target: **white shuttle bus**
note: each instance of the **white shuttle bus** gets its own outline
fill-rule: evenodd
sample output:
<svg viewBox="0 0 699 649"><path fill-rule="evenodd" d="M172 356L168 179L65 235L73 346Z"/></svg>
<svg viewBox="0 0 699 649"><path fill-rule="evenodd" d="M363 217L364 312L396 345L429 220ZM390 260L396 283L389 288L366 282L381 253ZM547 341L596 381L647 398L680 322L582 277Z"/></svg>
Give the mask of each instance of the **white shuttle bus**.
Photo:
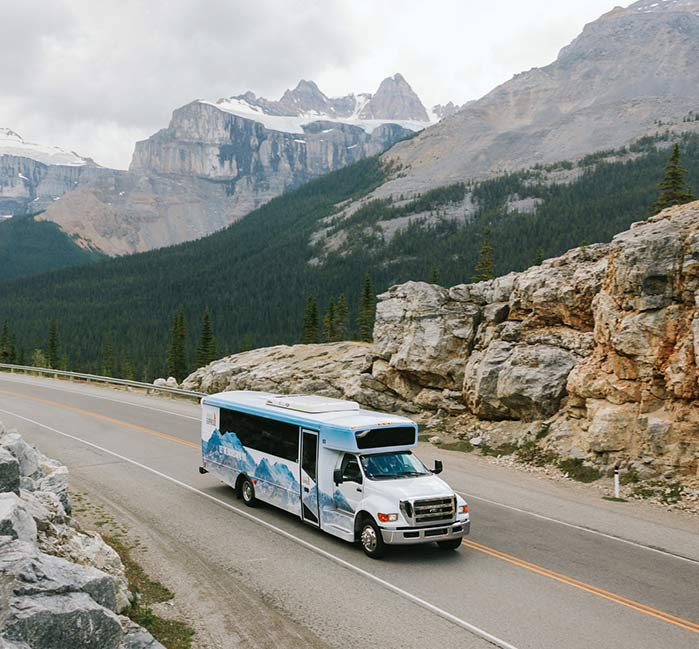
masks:
<svg viewBox="0 0 699 649"><path fill-rule="evenodd" d="M470 522L467 503L436 475L442 468L440 461L430 470L411 452L417 446L417 424L403 417L360 409L356 402L309 395L284 396L252 391L231 391L202 398L202 473L210 473L235 489L246 505L253 506L261 500L297 515L307 523L350 542L359 542L367 555L375 559L382 555L386 545L436 542L443 550L454 550L460 546L462 537L469 532Z"/></svg>

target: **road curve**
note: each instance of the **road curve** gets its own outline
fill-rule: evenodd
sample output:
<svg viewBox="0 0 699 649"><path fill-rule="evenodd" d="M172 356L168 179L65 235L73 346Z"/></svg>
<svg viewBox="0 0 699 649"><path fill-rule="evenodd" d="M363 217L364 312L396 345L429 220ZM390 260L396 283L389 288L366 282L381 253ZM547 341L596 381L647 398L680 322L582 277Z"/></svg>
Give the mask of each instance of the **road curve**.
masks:
<svg viewBox="0 0 699 649"><path fill-rule="evenodd" d="M66 464L81 488L104 499L122 514L148 528L182 583L201 597L192 615L204 616L220 629L218 647L261 646L511 647L523 648L656 647L686 648L699 646L699 523L640 504L618 504L594 500L570 487L552 484L426 446L418 451L425 460L444 459L446 480L471 501L472 532L459 552L446 554L431 546L398 548L381 561L369 560L356 548L320 532L273 508L244 509L231 490L207 475L199 476L198 405L107 388L17 375L0 375L0 420L21 430L27 439Z"/></svg>

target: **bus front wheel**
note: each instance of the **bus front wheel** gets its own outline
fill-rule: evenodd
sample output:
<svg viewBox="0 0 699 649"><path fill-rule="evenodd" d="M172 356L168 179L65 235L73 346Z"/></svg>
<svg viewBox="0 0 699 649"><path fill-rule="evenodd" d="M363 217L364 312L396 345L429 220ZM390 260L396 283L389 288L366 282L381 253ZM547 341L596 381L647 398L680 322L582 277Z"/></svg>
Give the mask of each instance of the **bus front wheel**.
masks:
<svg viewBox="0 0 699 649"><path fill-rule="evenodd" d="M376 559L380 558L385 552L385 545L380 530L376 524L372 519L368 518L361 524L359 539L361 546L365 554L371 558Z"/></svg>

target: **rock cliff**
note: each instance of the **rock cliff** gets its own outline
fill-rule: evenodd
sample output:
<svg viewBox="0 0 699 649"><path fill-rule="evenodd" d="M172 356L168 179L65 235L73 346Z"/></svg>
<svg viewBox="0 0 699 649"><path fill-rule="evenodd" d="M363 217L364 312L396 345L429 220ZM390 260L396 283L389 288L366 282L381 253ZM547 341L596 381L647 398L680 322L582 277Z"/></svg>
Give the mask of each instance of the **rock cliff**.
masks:
<svg viewBox="0 0 699 649"><path fill-rule="evenodd" d="M100 167L91 160L56 147L26 142L19 134L6 128L0 128L0 215L8 215L38 212L51 205L67 192L73 190L81 183L87 182L111 171Z"/></svg>
<svg viewBox="0 0 699 649"><path fill-rule="evenodd" d="M130 595L123 565L118 555L98 534L81 532L71 517L71 508L68 493L68 472L65 466L45 456L28 444L15 432L6 430L0 422L0 584L0 648L16 649L164 649L149 633L119 613L128 607Z"/></svg>
<svg viewBox="0 0 699 649"><path fill-rule="evenodd" d="M378 296L373 348L351 343L273 348L230 357L197 371L185 381L185 388L212 391L224 389L260 389L278 392L307 391L355 399L370 407L409 413L432 431L444 431L463 437L481 436L493 445L538 439L541 445L563 457L586 459L606 469L618 463L646 475L678 475L688 479L699 477L699 202L669 209L616 236L611 243L581 247L523 271L489 281L446 288L421 282L408 282Z"/></svg>

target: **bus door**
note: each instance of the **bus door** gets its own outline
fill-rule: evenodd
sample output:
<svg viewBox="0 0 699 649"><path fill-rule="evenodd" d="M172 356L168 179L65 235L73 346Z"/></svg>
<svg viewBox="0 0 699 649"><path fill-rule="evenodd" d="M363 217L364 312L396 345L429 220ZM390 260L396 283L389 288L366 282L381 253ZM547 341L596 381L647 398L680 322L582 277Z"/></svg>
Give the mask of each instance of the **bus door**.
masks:
<svg viewBox="0 0 699 649"><path fill-rule="evenodd" d="M301 487L302 519L315 526L319 526L319 504L317 479L318 457L318 432L302 429L301 434Z"/></svg>

